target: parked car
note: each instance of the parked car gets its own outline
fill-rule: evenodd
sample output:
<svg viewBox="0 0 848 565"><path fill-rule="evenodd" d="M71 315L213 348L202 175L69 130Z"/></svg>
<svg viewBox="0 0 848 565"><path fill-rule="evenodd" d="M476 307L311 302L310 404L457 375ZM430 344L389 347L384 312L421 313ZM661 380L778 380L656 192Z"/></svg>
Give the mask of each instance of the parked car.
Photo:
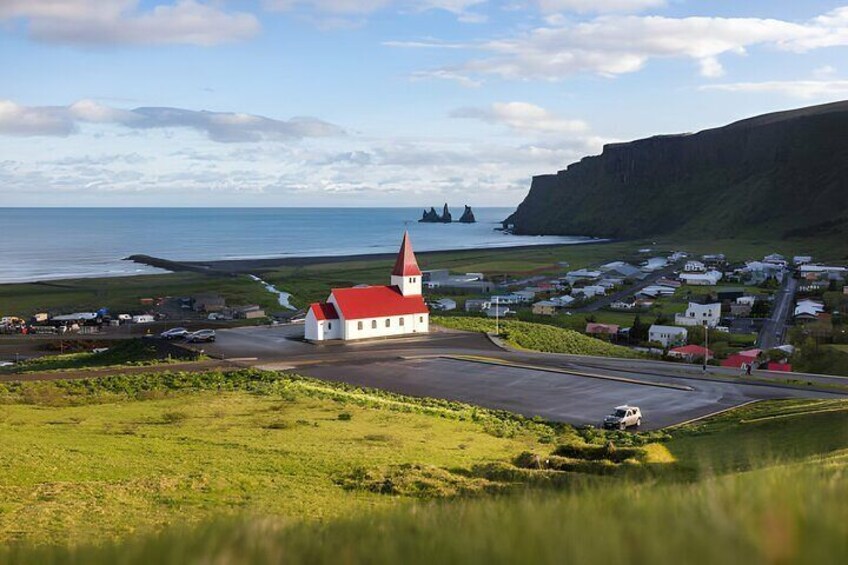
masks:
<svg viewBox="0 0 848 565"><path fill-rule="evenodd" d="M5 367L10 367L14 365L14 363L7 361L0 361L0 368Z"/></svg>
<svg viewBox="0 0 848 565"><path fill-rule="evenodd" d="M189 333L187 329L182 327L178 327L176 328L172 328L162 332L159 336L162 339L166 340L170 340L182 338L186 337Z"/></svg>
<svg viewBox="0 0 848 565"><path fill-rule="evenodd" d="M205 329L190 333L185 336L186 341L190 343L207 342L214 342L216 339L216 335L214 330Z"/></svg>
<svg viewBox="0 0 848 565"><path fill-rule="evenodd" d="M624 430L629 427L635 426L637 427L641 425L642 415L640 408L626 405L622 405L615 408L613 413L605 417L603 423L603 428Z"/></svg>

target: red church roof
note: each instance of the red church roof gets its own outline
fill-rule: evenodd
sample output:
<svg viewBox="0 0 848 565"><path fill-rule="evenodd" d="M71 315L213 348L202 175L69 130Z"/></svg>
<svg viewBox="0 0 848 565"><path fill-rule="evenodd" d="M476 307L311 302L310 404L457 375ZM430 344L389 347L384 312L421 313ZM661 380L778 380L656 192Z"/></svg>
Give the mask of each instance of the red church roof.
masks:
<svg viewBox="0 0 848 565"><path fill-rule="evenodd" d="M393 269L391 274L397 276L421 276L421 272L417 263L407 232L405 232L403 238L401 246Z"/></svg>
<svg viewBox="0 0 848 565"><path fill-rule="evenodd" d="M370 286L368 287L346 288L332 289L332 295L335 299L335 303L344 318L350 320L355 319L383 317L430 313L421 295L404 296L396 286Z"/></svg>
<svg viewBox="0 0 848 565"><path fill-rule="evenodd" d="M339 319L336 309L332 303L311 303L310 309L317 320L332 320Z"/></svg>

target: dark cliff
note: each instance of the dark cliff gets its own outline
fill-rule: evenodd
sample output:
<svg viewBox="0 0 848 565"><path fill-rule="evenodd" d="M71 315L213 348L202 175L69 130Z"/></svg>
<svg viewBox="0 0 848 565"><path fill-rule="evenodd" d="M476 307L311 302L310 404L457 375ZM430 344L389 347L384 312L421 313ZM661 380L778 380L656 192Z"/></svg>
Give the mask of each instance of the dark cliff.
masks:
<svg viewBox="0 0 848 565"><path fill-rule="evenodd" d="M777 237L848 234L848 101L756 117L694 134L662 136L605 146L601 155L588 157L555 174L534 177L528 196L505 222L517 234L553 234L624 238L679 233L711 237L762 235Z"/></svg>

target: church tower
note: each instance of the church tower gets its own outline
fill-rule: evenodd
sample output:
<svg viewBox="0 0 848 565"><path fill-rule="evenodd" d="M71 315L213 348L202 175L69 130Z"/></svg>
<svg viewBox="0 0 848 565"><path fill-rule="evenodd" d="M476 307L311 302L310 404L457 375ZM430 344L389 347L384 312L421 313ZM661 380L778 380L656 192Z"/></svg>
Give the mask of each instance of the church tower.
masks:
<svg viewBox="0 0 848 565"><path fill-rule="evenodd" d="M395 264L391 274L391 285L398 287L404 296L420 296L422 293L422 274L420 270L409 239L408 232L405 232Z"/></svg>

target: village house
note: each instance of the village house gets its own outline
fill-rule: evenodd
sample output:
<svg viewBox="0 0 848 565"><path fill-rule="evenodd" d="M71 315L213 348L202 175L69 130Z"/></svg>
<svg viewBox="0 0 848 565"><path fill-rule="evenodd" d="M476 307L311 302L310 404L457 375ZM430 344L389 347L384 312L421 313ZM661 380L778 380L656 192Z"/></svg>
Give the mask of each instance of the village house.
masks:
<svg viewBox="0 0 848 565"><path fill-rule="evenodd" d="M686 262L684 266L684 271L688 273L702 273L706 271L706 267L704 263L700 261L695 260L691 260Z"/></svg>
<svg viewBox="0 0 848 565"><path fill-rule="evenodd" d="M664 347L680 345L685 344L688 338L688 330L682 327L659 325L655 324L649 327L649 341L661 344Z"/></svg>
<svg viewBox="0 0 848 565"><path fill-rule="evenodd" d="M390 286L367 286L333 289L326 302L310 304L305 323L305 338L312 341L351 340L425 333L429 331L429 312L422 295L422 274L419 268L407 233L405 233L390 279Z"/></svg>
<svg viewBox="0 0 848 565"><path fill-rule="evenodd" d="M552 301L547 300L545 301L540 301L533 304L532 309L533 314L537 315L552 316L556 314L557 310L557 304Z"/></svg>
<svg viewBox="0 0 848 565"><path fill-rule="evenodd" d="M665 268L668 264L668 260L663 257L653 257L644 262L641 268L642 272L653 272Z"/></svg>
<svg viewBox="0 0 848 565"><path fill-rule="evenodd" d="M456 301L450 298L443 298L436 301L434 305L435 308L441 311L451 311L456 309L457 305Z"/></svg>
<svg viewBox="0 0 848 565"><path fill-rule="evenodd" d="M249 305L243 306L234 309L233 313L235 318L242 319L258 319L266 317L265 311L259 305Z"/></svg>
<svg viewBox="0 0 848 565"><path fill-rule="evenodd" d="M715 356L714 352L704 347L697 345L687 345L673 348L668 351L668 357L682 359L690 363L699 360L714 358Z"/></svg>
<svg viewBox="0 0 848 565"><path fill-rule="evenodd" d="M614 324L592 323L588 323L585 329L585 333L588 335L603 335L614 336L618 334L620 329L619 325Z"/></svg>
<svg viewBox="0 0 848 565"><path fill-rule="evenodd" d="M685 273L680 275L680 279L686 284L694 286L715 286L722 277L723 276L721 272L715 270L711 270L704 273Z"/></svg>
<svg viewBox="0 0 848 565"><path fill-rule="evenodd" d="M798 255L800 256L795 256L793 259L793 264L797 266L808 264L812 262L812 257L810 256L804 256Z"/></svg>
<svg viewBox="0 0 848 565"><path fill-rule="evenodd" d="M685 313L679 313L675 315L675 324L683 326L701 326L706 325L713 328L719 324L721 316L721 303L701 304L690 302Z"/></svg>
<svg viewBox="0 0 848 565"><path fill-rule="evenodd" d="M484 311L491 307L492 303L490 299L478 299L467 299L465 302L465 312L479 312Z"/></svg>

